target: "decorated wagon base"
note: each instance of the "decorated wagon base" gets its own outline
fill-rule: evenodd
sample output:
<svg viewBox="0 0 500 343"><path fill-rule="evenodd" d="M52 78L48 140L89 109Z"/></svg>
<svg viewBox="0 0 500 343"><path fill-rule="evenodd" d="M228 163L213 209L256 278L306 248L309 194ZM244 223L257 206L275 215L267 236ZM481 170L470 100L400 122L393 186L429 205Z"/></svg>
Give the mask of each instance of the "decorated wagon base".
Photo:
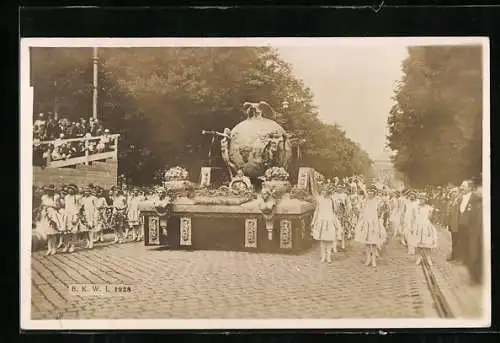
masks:
<svg viewBox="0 0 500 343"><path fill-rule="evenodd" d="M285 195L278 203L271 219L271 227L267 222L268 220L261 210L261 199L254 199L239 205L211 205L197 204L195 200L185 197L180 197L173 200L171 214L162 213L153 201L146 201L141 204L146 246L166 246L170 248L185 248L205 250L233 250L267 252L299 252L311 247L310 230L310 222L312 218L314 207L311 203L297 199L291 199L289 195Z"/></svg>

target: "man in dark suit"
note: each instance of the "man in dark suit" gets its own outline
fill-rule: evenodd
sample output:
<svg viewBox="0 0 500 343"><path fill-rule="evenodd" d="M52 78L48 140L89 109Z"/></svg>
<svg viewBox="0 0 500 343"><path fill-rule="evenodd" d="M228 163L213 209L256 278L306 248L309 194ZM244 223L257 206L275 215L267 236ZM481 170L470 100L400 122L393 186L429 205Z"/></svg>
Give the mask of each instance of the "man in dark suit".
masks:
<svg viewBox="0 0 500 343"><path fill-rule="evenodd" d="M472 209L471 198L474 198L475 196L473 192L473 184L471 180L467 180L462 183L461 188L462 193L458 208L458 227L459 243L458 241L459 259L460 261L465 263L468 258L468 244L470 229L472 218Z"/></svg>
<svg viewBox="0 0 500 343"><path fill-rule="evenodd" d="M447 224L448 229L451 233L452 245L452 249L448 261L457 261L460 259L459 242L460 238L459 231L459 206L461 198L460 193L458 189L453 189L450 195L447 213L448 213Z"/></svg>
<svg viewBox="0 0 500 343"><path fill-rule="evenodd" d="M469 203L470 209L467 236L467 249L464 262L468 270L473 284L480 284L483 280L483 272L484 268L483 261L483 211L482 200L483 200L481 183L480 180L475 180L476 187L471 196Z"/></svg>

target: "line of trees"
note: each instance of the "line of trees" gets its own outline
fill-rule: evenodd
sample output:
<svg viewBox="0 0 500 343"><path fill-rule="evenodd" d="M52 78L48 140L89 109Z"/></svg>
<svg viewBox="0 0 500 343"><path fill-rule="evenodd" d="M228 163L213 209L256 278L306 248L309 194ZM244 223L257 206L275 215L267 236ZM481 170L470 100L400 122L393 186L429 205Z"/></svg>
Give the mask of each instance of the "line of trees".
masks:
<svg viewBox="0 0 500 343"><path fill-rule="evenodd" d="M217 130L233 126L245 118L241 108L243 101L266 101L281 114L275 118L287 131L305 139L301 164L310 166L329 177L371 173L370 157L336 125L327 125L320 121L313 100L313 92L292 74L290 65L281 59L276 50L266 47L208 48L171 47L167 48L99 48L99 96L98 105L99 117L111 130L122 134L119 155L119 171L138 184L147 184L154 181L154 174L166 167L182 164L195 174L206 161L210 138L200 134L202 129ZM32 81L35 91L35 112L57 111L59 115L72 119L82 116L89 116L92 102L92 48L32 48ZM285 110L282 105L285 100L289 104Z"/></svg>
<svg viewBox="0 0 500 343"><path fill-rule="evenodd" d="M388 145L395 153L393 157L394 167L405 176L405 180L413 186L456 184L465 179L479 177L482 170L482 115L483 111L482 66L482 46L420 46L408 48L409 56L403 63L403 76L396 88L394 97L395 103L390 113L388 121L389 126Z"/></svg>

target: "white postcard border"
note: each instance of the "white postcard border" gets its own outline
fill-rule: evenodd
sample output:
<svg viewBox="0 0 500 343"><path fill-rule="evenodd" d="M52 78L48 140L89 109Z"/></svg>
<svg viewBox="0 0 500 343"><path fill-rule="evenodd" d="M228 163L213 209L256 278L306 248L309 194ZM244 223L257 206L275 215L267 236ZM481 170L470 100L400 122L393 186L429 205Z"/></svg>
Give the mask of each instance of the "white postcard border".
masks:
<svg viewBox="0 0 500 343"><path fill-rule="evenodd" d="M142 319L114 320L31 320L31 233L32 207L32 110L25 96L29 93L30 75L29 47L130 47L201 46L327 46L331 45L344 46L392 46L396 44L407 46L428 45L481 45L483 49L483 186L484 204L483 208L484 238L485 247L491 247L490 195L490 54L488 37L351 37L333 38L329 37L313 38L242 38L48 38L22 38L20 46L20 110L20 211L20 325L22 330L96 330L169 329L173 330L192 329L262 329L275 328L279 329L318 328L420 328L460 328L487 327L491 325L491 263L485 263L484 317L476 320L460 319L280 319L249 319L235 320L231 319L183 320ZM491 249L484 248L484 262L491 262Z"/></svg>

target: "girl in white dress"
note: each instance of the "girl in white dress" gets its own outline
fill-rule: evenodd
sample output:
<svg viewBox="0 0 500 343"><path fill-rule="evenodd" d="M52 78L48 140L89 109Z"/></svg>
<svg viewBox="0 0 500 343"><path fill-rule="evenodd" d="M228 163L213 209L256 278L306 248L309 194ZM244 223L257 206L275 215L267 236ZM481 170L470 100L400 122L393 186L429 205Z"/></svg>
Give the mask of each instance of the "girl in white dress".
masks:
<svg viewBox="0 0 500 343"><path fill-rule="evenodd" d="M438 239L437 231L430 219L433 213L434 209L430 204L429 199L425 198L427 199L422 199L419 209L416 227L415 238L415 242L418 254L416 262L418 266L425 258L430 265L432 265L432 261L430 255L431 251L437 247Z"/></svg>
<svg viewBox="0 0 500 343"><path fill-rule="evenodd" d="M80 224L79 215L81 207L80 198L77 193L78 189L76 185L71 185L67 187L68 194L64 197L64 210L65 224L64 245L63 252L69 251L70 253L74 251Z"/></svg>
<svg viewBox="0 0 500 343"><path fill-rule="evenodd" d="M125 196L123 191L119 189L116 192L116 196L113 197L113 203L112 226L114 230L115 236L113 243L123 243L123 231L127 224L126 222L127 218L126 216L127 206L127 199Z"/></svg>
<svg viewBox="0 0 500 343"><path fill-rule="evenodd" d="M402 235L401 222L402 213L403 201L401 193L397 191L394 196L391 202L391 211L390 222L392 227L393 233L393 237L402 239Z"/></svg>
<svg viewBox="0 0 500 343"><path fill-rule="evenodd" d="M64 216L59 212L61 201L60 203L59 195L55 193L55 187L52 185L43 188L45 194L42 195L41 200L41 214L39 222L36 225L36 230L40 233L42 237L47 237L47 250L46 255L52 255L56 254L57 248L57 239L64 228Z"/></svg>
<svg viewBox="0 0 500 343"><path fill-rule="evenodd" d="M97 198L95 197L90 189L84 189L81 200L82 210L82 214L81 218L82 222L82 227L84 227L88 234L87 239L87 247L91 249L93 248L94 239L94 235L96 230L97 224Z"/></svg>
<svg viewBox="0 0 500 343"><path fill-rule="evenodd" d="M143 200L139 196L136 190L131 190L128 200L127 219L128 225L132 233L132 240L138 241L140 237L140 218L139 203Z"/></svg>
<svg viewBox="0 0 500 343"><path fill-rule="evenodd" d="M335 192L331 196L333 203L333 211L336 218L337 218L341 228L341 231L337 235L337 240L333 247L335 253L338 245L340 245L340 250L345 250L345 242L348 231L347 212L347 205L346 203L347 197L342 186L339 185L335 187Z"/></svg>
<svg viewBox="0 0 500 343"><path fill-rule="evenodd" d="M139 218L139 224L140 222L139 229L139 236L137 237L137 241L140 241L144 239L144 233L143 218L141 215ZM138 192L139 203L146 201L147 199L145 190L141 189Z"/></svg>
<svg viewBox="0 0 500 343"><path fill-rule="evenodd" d="M354 229L356 227L357 223L360 213L362 205L362 199L360 195L356 192L357 193L353 193L350 197L351 211L351 225Z"/></svg>
<svg viewBox="0 0 500 343"><path fill-rule="evenodd" d="M332 251L337 252L336 243L343 233L340 223L333 210L333 201L331 197L331 192L324 186L320 194L315 199L315 204L316 206L311 225L312 225L312 229L311 233L314 240L320 241L321 261L330 263L332 259Z"/></svg>
<svg viewBox="0 0 500 343"><path fill-rule="evenodd" d="M107 204L105 196L103 190L99 188L97 191L96 210L97 212L96 225L94 237L94 242L101 241L99 242L104 242L104 231L107 227L108 220L107 211Z"/></svg>
<svg viewBox="0 0 500 343"><path fill-rule="evenodd" d="M405 245L408 247L408 254L412 255L415 254L416 243L415 242L415 237L417 220L419 209L419 203L416 197L415 192L409 190L407 197L404 207L403 222L403 233Z"/></svg>
<svg viewBox="0 0 500 343"><path fill-rule="evenodd" d="M405 232L405 216L406 204L408 201L408 191L406 190L401 192L401 196L400 196L398 204L400 217L399 220L399 229L395 231L397 231L400 238L401 245L405 247L407 246L406 244L404 230Z"/></svg>
<svg viewBox="0 0 500 343"><path fill-rule="evenodd" d="M378 253L378 249L380 249L386 240L387 234L384 227L383 228L382 220L379 215L381 212L381 205L379 199L375 196L377 191L376 187L372 186L367 189L367 199L361 212L360 217L355 232L355 240L365 245L365 265L369 265L376 266L376 258Z"/></svg>

